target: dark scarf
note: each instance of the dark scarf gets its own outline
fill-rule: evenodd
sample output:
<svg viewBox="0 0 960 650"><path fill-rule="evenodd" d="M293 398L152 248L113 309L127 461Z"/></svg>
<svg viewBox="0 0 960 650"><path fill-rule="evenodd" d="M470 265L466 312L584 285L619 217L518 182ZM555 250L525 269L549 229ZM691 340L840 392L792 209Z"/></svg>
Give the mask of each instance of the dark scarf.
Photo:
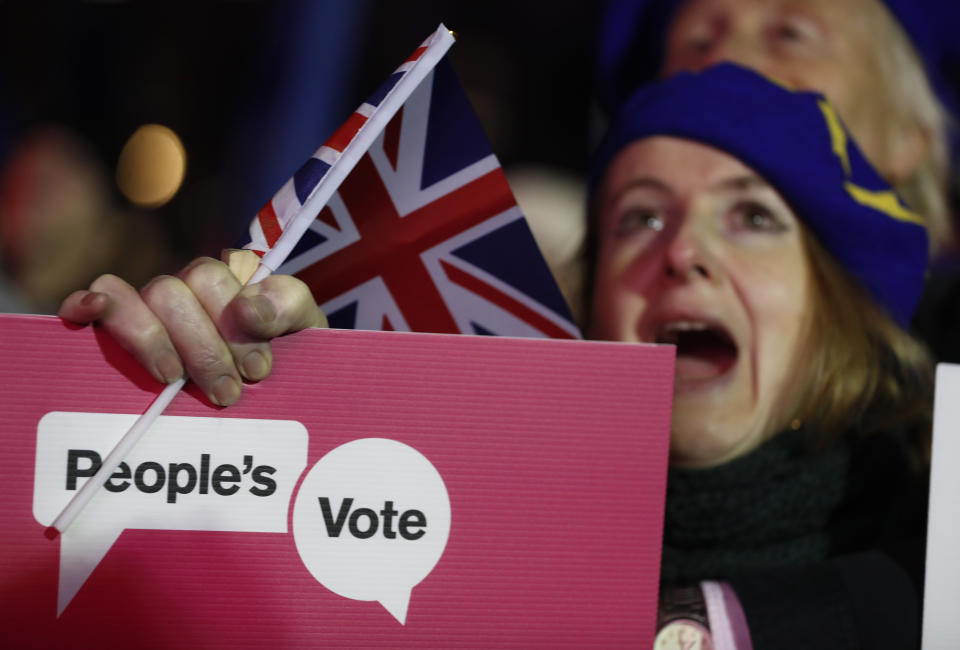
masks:
<svg viewBox="0 0 960 650"><path fill-rule="evenodd" d="M668 476L662 566L663 584L691 583L703 579L724 579L744 572L781 566L809 564L871 542L884 525L891 487L905 475L905 463L902 445L889 435L869 436L867 444L842 440L825 451L813 452L800 431L784 431L745 456L718 467L704 470L670 469Z"/></svg>

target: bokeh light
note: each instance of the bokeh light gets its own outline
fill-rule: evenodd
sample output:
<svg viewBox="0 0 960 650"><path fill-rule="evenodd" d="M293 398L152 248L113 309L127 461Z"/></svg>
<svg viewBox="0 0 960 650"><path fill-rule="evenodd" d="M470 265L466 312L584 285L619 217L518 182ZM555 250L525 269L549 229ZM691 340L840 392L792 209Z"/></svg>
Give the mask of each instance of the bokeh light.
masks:
<svg viewBox="0 0 960 650"><path fill-rule="evenodd" d="M140 127L133 133L124 146L118 160L116 176L117 184L124 195L132 202L143 207L158 207L168 202L178 191L184 178L186 169L186 153L179 137L167 127L157 124L148 124Z"/></svg>

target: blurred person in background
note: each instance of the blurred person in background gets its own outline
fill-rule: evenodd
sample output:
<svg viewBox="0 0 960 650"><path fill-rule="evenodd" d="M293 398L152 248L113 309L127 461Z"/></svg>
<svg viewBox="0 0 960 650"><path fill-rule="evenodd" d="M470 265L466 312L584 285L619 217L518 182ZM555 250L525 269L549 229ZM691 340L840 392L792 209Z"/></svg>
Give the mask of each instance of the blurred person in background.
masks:
<svg viewBox="0 0 960 650"><path fill-rule="evenodd" d="M51 314L79 282L88 282L109 270L121 273L135 283L143 283L171 262L164 235L156 223L137 210L121 208L115 200L110 176L82 137L61 126L38 127L17 142L0 171L0 260L12 299L4 310Z"/></svg>
<svg viewBox="0 0 960 650"><path fill-rule="evenodd" d="M944 74L956 28L960 28L960 9L947 7L950 3L920 2L913 0L806 0L613 0L608 6L599 37L597 66L601 101L610 110L641 82L685 70L698 70L724 60L748 66L794 87L822 92L833 102L870 161L914 209L928 218L933 257L952 248L955 242L947 193L952 120L949 110L957 101Z"/></svg>
<svg viewBox="0 0 960 650"><path fill-rule="evenodd" d="M960 246L955 229L956 197L959 174L950 168L958 140L956 127L957 85L960 81L960 53L955 36L960 28L960 3L931 0L809 0L612 0L607 6L598 35L596 64L599 101L609 112L639 84L683 70L697 70L723 59L741 63L797 87L824 92L836 105L844 121L872 163L914 209L928 219L932 255L931 280L912 324L938 360L960 362Z"/></svg>

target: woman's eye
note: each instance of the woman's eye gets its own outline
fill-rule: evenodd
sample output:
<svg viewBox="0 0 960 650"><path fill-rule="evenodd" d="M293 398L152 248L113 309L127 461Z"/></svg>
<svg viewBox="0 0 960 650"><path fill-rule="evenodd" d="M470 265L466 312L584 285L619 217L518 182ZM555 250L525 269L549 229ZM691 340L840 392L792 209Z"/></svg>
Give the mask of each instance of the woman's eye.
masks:
<svg viewBox="0 0 960 650"><path fill-rule="evenodd" d="M751 231L778 232L786 230L786 224L770 209L759 203L753 202L745 202L735 206L733 212L734 227Z"/></svg>
<svg viewBox="0 0 960 650"><path fill-rule="evenodd" d="M812 47L821 39L822 32L814 22L801 17L793 17L793 18L776 23L771 30L775 44L793 47L801 46Z"/></svg>
<svg viewBox="0 0 960 650"><path fill-rule="evenodd" d="M625 212L618 221L617 234L626 234L638 231L645 230L661 231L664 227L664 220L657 211L645 209L636 209Z"/></svg>

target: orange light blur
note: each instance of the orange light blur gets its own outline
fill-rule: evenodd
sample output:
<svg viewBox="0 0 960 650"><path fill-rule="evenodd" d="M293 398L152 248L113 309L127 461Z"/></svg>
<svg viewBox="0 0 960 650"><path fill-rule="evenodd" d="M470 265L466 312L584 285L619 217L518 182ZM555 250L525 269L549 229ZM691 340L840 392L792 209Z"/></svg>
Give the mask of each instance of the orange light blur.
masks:
<svg viewBox="0 0 960 650"><path fill-rule="evenodd" d="M186 168L186 153L179 137L167 127L157 124L148 124L140 127L133 133L124 146L119 157L116 174L116 181L123 194L132 202L143 207L154 208L167 203L178 191L184 179Z"/></svg>

